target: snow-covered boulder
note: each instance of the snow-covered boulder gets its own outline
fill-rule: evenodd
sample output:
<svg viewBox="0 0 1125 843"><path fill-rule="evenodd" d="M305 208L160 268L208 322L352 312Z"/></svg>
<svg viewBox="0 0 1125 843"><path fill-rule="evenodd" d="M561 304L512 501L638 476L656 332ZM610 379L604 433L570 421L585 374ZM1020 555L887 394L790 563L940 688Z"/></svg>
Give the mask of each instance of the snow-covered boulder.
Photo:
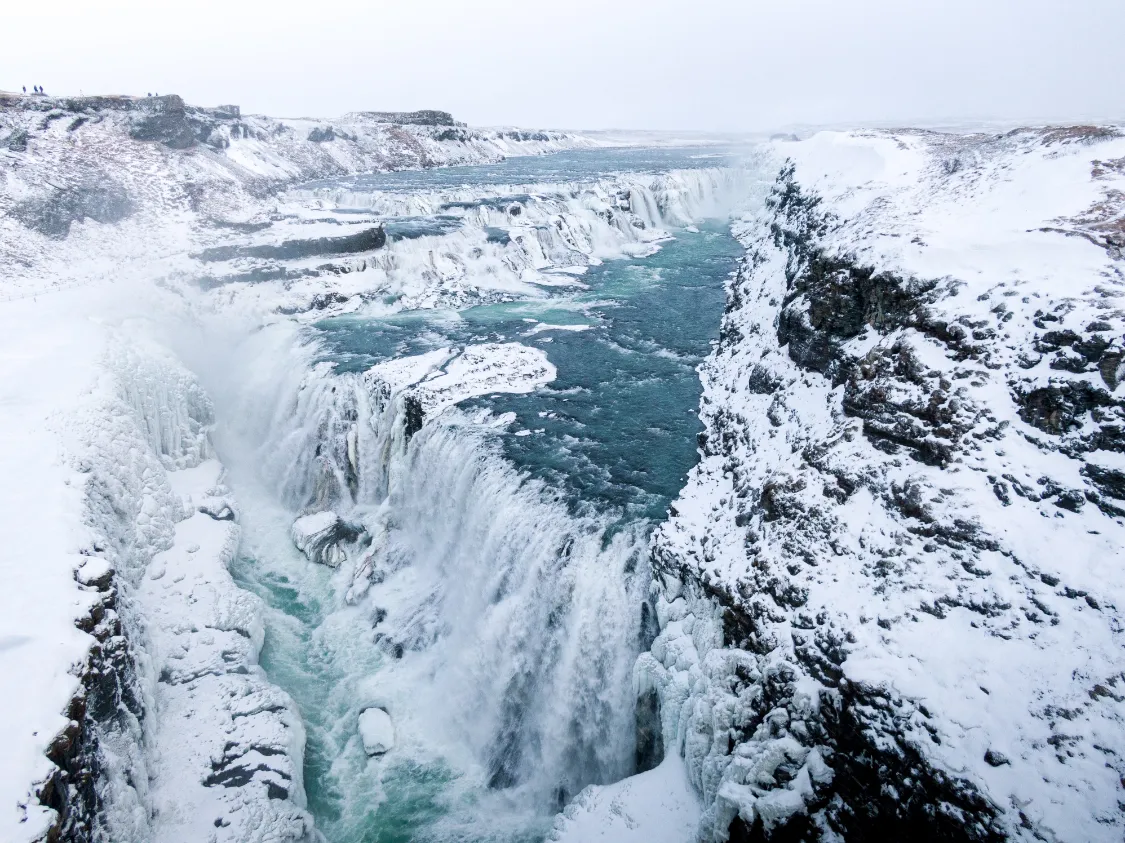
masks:
<svg viewBox="0 0 1125 843"><path fill-rule="evenodd" d="M557 371L541 349L519 343L511 342L470 345L461 350L445 348L418 355L398 358L375 365L365 375L370 388L385 401L400 392L403 396L403 414L407 439L419 430L426 418L469 398L497 393L527 394L556 379Z"/></svg>
<svg viewBox="0 0 1125 843"><path fill-rule="evenodd" d="M360 714L358 724L359 732L366 753L370 756L381 755L393 749L395 742L393 721L388 713L384 709L378 708L368 708Z"/></svg>
<svg viewBox="0 0 1125 843"><path fill-rule="evenodd" d="M335 568L348 559L346 550L340 545L357 541L364 532L362 528L344 521L333 511L320 511L297 519L291 527L291 536L295 545L313 562Z"/></svg>

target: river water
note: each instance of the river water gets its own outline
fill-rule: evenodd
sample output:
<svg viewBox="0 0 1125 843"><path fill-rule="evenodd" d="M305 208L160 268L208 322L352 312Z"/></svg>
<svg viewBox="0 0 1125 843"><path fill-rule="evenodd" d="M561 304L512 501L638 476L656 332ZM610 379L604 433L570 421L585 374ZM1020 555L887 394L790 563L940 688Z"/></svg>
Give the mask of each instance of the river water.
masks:
<svg viewBox="0 0 1125 843"><path fill-rule="evenodd" d="M318 828L331 843L423 840L536 841L548 834L554 814L586 784L614 781L635 772L632 664L646 642L647 540L697 458L699 383L696 370L717 337L725 283L741 252L723 217L683 220L681 216L654 245L587 265L577 284L454 310L436 308L338 317L319 322L302 336L310 374L264 438L254 469L232 459L233 484L242 504L243 543L232 571L241 585L262 597L267 609L262 668L295 699L307 731L305 788ZM406 443L394 438L393 411L370 401L360 373L385 360L485 342L515 342L541 349L558 371L555 380L528 394L479 395L431 419ZM738 166L732 151L703 148L589 151L507 161L499 165L354 177L308 187L387 205L387 195L451 193L451 202L472 204L472 193L521 197L520 185L575 184L630 173ZM288 530L299 508L308 509L307 454L330 448L334 429L357 425L362 471L382 477L380 484L362 484L342 513L375 535L372 568L358 589L354 570L313 565L293 547ZM386 709L394 720L395 748L382 757L368 758L357 733L357 716L369 706ZM385 222L389 233L421 228L431 238L459 227L452 208Z"/></svg>

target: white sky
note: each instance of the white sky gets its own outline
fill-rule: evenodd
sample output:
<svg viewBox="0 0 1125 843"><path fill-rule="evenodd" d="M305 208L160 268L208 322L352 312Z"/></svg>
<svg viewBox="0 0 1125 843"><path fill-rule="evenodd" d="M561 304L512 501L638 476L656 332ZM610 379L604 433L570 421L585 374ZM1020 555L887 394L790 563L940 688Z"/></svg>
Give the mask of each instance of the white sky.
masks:
<svg viewBox="0 0 1125 843"><path fill-rule="evenodd" d="M0 17L0 90L42 84L50 94L177 92L196 105L239 103L245 111L283 116L334 116L350 110L441 108L474 125L725 130L763 130L796 123L867 123L997 119L1003 121L1125 119L1125 0L694 0L522 0L178 0L5 0Z"/></svg>

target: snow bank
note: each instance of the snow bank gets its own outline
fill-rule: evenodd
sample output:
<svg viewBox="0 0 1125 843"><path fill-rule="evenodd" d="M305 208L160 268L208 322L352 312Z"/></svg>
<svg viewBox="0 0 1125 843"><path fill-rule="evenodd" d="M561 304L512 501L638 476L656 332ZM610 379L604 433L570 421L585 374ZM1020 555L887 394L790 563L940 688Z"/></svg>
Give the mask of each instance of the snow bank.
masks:
<svg viewBox="0 0 1125 843"><path fill-rule="evenodd" d="M547 839L556 843L593 843L600 840L623 843L687 843L695 839L700 811L696 796L687 777L681 758L670 756L656 768L608 786L591 785L582 791L556 819L555 825Z"/></svg>
<svg viewBox="0 0 1125 843"><path fill-rule="evenodd" d="M114 565L95 552L90 531L84 527L84 473L63 455L59 436L67 414L83 405L83 397L97 387L100 371L96 363L106 342L100 332L80 323L67 332L43 331L40 310L29 300L0 309L0 356L2 360L3 447L0 451L0 473L8 481L0 485L0 510L6 547L0 561L5 586L0 592L0 671L11 685L0 710L0 743L4 748L4 762L0 767L0 837L9 841L40 838L61 818L56 811L64 807L65 793L60 794L53 808L41 804L36 794L60 776L61 768L46 755L58 736L71 727L71 702L83 687L80 677L97 639L75 625L101 604L104 595L93 583ZM74 573L96 558L83 578L89 585L77 581ZM80 708L73 710L75 728L83 718ZM57 760L65 762L65 753L55 753ZM66 788L63 780L51 789Z"/></svg>

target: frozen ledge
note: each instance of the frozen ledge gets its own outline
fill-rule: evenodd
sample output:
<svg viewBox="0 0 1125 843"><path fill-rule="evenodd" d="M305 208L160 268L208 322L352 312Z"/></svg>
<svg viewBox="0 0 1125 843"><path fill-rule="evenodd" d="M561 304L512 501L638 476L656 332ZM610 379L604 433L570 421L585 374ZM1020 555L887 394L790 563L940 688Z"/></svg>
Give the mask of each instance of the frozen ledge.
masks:
<svg viewBox="0 0 1125 843"><path fill-rule="evenodd" d="M683 760L675 755L669 755L658 767L607 786L592 785L584 789L558 817L547 839L555 843L592 843L597 840L618 843L684 843L696 837L700 815L699 804L688 780Z"/></svg>
<svg viewBox="0 0 1125 843"><path fill-rule="evenodd" d="M210 459L196 467L168 473L170 483L189 516L175 525L174 545L152 558L136 596L149 630L153 660L158 676L153 734L156 751L150 768L152 802L156 814L151 840L276 841L311 839L312 821L306 810L301 765L305 734L300 718L288 696L265 679L256 664L264 633L258 599L235 584L227 569L238 549L239 529L234 520L216 516L214 512L233 512L227 488L222 484L222 465Z"/></svg>
<svg viewBox="0 0 1125 843"><path fill-rule="evenodd" d="M432 415L466 399L494 393L529 393L555 379L557 372L542 350L518 343L487 343L467 347L459 352L453 349L442 349L424 354L392 360L372 367L367 373L368 383L375 388L382 389L387 396L404 393L416 402L425 415Z"/></svg>

